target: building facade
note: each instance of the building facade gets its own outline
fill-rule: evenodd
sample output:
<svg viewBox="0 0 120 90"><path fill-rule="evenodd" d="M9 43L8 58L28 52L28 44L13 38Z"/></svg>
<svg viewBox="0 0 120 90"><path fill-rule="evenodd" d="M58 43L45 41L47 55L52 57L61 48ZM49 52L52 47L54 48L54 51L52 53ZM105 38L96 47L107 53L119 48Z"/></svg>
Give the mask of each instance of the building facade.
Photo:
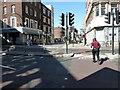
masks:
<svg viewBox="0 0 120 90"><path fill-rule="evenodd" d="M119 9L120 12L120 0L87 0L86 5L86 14L84 22L85 33L85 37L87 41L86 41L88 45L91 43L93 38L97 38L98 41L102 43L106 41L110 42L112 39L112 15L111 18L111 24L109 24L105 23L106 19L105 21L105 14L109 13L107 12L115 13L115 11L114 11L116 8ZM114 22L115 27L114 28L114 41L117 42L118 42L118 33L119 25Z"/></svg>
<svg viewBox="0 0 120 90"><path fill-rule="evenodd" d="M51 41L50 39L51 43L54 43L54 7L51 5L44 5L51 10Z"/></svg>
<svg viewBox="0 0 120 90"><path fill-rule="evenodd" d="M42 20L43 24L42 22L42 28L44 35L44 40L46 41L43 41L47 44L50 44L51 42L51 33L52 35L51 26L51 10L48 8L43 4L42 5Z"/></svg>
<svg viewBox="0 0 120 90"><path fill-rule="evenodd" d="M26 1L22 2L23 1L19 2L2 2L3 11L2 18L0 18L2 22L2 32L1 37L4 38L4 42L2 43L10 42L12 44L25 44L27 40L27 39L31 39L32 40L37 39L37 43L43 43L44 37L45 36L44 29L44 25L45 25L49 28L51 28L50 16L45 18L50 20L46 22L49 22L49 24L45 24L45 23L43 19L43 7L42 9L43 4L41 2L41 0L40 0L36 2L35 2L31 0L28 0L25 2ZM50 13L51 11L47 8L49 11Z"/></svg>
<svg viewBox="0 0 120 90"><path fill-rule="evenodd" d="M57 42L63 42L65 39L65 29L61 27L54 27L54 41Z"/></svg>

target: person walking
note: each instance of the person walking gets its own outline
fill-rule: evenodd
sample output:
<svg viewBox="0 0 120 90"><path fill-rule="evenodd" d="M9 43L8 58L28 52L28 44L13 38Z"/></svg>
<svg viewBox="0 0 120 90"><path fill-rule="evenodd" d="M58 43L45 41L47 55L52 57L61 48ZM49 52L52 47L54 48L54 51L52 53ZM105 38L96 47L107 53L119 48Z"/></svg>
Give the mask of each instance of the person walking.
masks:
<svg viewBox="0 0 120 90"><path fill-rule="evenodd" d="M96 62L95 57L96 56L97 56L97 60L100 61L99 54L101 45L100 44L96 39L97 38L93 38L93 42L91 44L92 51L93 59L94 64Z"/></svg>

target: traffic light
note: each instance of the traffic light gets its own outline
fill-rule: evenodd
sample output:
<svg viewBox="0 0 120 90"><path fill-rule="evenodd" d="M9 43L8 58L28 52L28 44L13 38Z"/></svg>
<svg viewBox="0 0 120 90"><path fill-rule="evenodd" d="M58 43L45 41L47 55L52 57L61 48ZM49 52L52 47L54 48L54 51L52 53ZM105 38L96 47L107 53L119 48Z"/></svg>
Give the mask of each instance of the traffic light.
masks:
<svg viewBox="0 0 120 90"><path fill-rule="evenodd" d="M119 24L120 22L120 14L119 10L116 10L116 24Z"/></svg>
<svg viewBox="0 0 120 90"><path fill-rule="evenodd" d="M61 23L60 23L63 27L64 25L64 20L65 22L64 17L65 16L63 12L61 16L60 15L61 19L60 18Z"/></svg>
<svg viewBox="0 0 120 90"><path fill-rule="evenodd" d="M69 25L71 26L74 24L74 20L73 22L74 18L74 14L70 13L69 14Z"/></svg>
<svg viewBox="0 0 120 90"><path fill-rule="evenodd" d="M109 11L108 14L105 14L106 17L104 18L106 19L105 23L111 24L110 23L111 17L110 19L111 13Z"/></svg>

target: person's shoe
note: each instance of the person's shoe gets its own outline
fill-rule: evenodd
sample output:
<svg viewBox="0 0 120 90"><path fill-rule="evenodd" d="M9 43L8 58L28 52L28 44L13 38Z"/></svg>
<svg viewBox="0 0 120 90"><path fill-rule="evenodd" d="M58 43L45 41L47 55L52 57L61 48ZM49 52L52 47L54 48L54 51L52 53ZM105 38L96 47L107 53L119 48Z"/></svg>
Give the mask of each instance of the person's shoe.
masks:
<svg viewBox="0 0 120 90"><path fill-rule="evenodd" d="M93 61L95 63L98 61Z"/></svg>

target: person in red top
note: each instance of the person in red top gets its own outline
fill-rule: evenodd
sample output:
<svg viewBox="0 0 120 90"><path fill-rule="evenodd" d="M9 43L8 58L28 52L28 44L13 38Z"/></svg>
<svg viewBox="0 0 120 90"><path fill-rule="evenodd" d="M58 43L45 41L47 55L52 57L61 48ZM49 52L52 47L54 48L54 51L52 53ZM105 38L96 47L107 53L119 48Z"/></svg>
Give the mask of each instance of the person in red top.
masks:
<svg viewBox="0 0 120 90"><path fill-rule="evenodd" d="M93 58L93 62L97 62L95 60L95 55L97 55L97 60L99 60L99 54L101 45L100 44L96 39L97 38L94 38L92 43L91 44L91 48L93 48L92 51Z"/></svg>

